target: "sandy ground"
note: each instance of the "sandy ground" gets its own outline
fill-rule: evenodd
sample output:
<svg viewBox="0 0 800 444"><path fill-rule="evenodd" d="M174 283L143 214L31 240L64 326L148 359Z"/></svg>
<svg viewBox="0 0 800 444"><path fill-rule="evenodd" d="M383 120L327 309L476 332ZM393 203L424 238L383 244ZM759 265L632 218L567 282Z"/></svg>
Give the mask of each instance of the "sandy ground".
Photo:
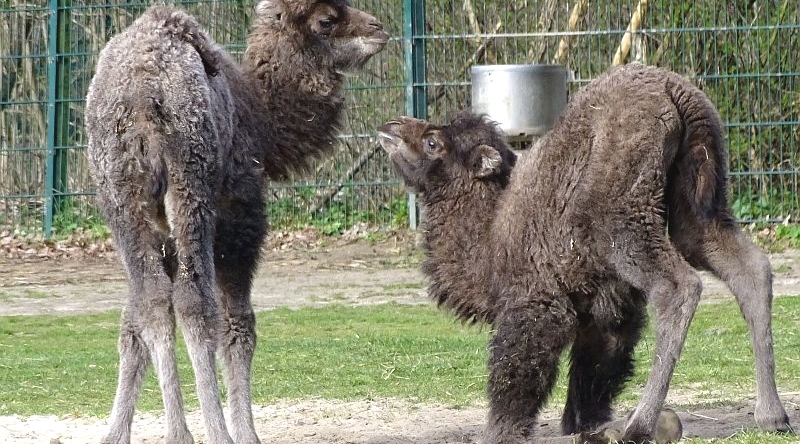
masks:
<svg viewBox="0 0 800 444"><path fill-rule="evenodd" d="M390 240L375 244L362 241L342 242L330 247L267 251L254 284L253 305L260 311L282 306L318 306L331 303L361 305L393 301L412 304L429 304L425 294L425 281L418 269L421 256L406 239ZM486 411L484 404L456 409L441 405L420 405L398 400L383 399L358 402L319 400L290 401L253 407L262 443L348 443L395 444L472 443L479 442ZM120 308L127 289L125 278L115 257L72 259L0 259L0 315L63 314L94 312ZM106 429L105 419L44 416L27 417L0 416L0 444L47 443L97 443ZM676 409L684 423L685 437L722 438L753 427L752 400L742 400L741 405L698 410ZM800 251L789 251L770 256L774 271L776 296L800 294ZM134 443L163 443L163 418L149 414L140 414L134 421ZM558 411L544 413L538 435L545 442L573 442L558 433ZM704 275L704 303L732 299L725 286L712 277ZM800 423L800 393L781 393L795 427ZM196 442L205 443L200 414L192 412L189 419ZM675 394L668 401L688 405L686 394Z"/></svg>
<svg viewBox="0 0 800 444"><path fill-rule="evenodd" d="M288 444L302 443L309 444L432 444L437 443L470 444L480 442L486 409L481 406L455 409L440 405L420 405L394 400L379 400L367 402L342 402L323 400L297 402L287 402L264 406L254 406L254 414L261 443ZM26 418L0 417L0 442L17 444L59 442L65 444L98 443L106 431L105 421L93 418L60 418L53 416L38 416ZM724 438L755 427L750 406L735 406L710 409L677 409L684 428L684 437ZM140 413L134 420L132 442L140 444L163 444L164 418ZM544 443L573 443L573 437L560 436L558 416L550 411L539 422L538 441ZM205 443L200 414L193 411L188 418L189 426L197 443ZM800 421L800 397L796 393L787 404L793 425ZM612 427L620 425L618 420Z"/></svg>
<svg viewBox="0 0 800 444"><path fill-rule="evenodd" d="M359 305L392 302L427 305L426 282L419 269L422 253L408 245L410 241L401 238L373 244L361 240L327 247L266 251L253 285L252 302L257 311L279 307L319 306L332 303ZM59 314L98 312L121 308L127 292L127 283L122 268L114 256L74 259L0 259L0 315ZM774 276L774 292L776 296L800 294L800 251L791 250L770 255ZM704 287L703 303L727 300L733 297L723 283L706 273L701 273Z"/></svg>

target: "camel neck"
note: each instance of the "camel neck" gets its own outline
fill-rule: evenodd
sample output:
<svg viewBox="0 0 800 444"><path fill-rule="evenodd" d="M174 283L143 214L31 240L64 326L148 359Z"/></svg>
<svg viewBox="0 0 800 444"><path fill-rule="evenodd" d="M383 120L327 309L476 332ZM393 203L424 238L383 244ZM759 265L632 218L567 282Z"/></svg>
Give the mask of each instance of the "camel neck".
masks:
<svg viewBox="0 0 800 444"><path fill-rule="evenodd" d="M321 61L325 58L287 52L291 45L253 43L246 49L243 64L243 72L248 90L243 94L252 99L239 118L257 127L266 136L255 142L262 148L258 156L264 161L266 175L273 180L285 180L291 171L306 169L310 160L333 150L337 130L344 106L342 94L342 76L327 66L310 66L308 60ZM269 41L263 35L258 41Z"/></svg>
<svg viewBox="0 0 800 444"><path fill-rule="evenodd" d="M501 191L499 185L493 184L497 189L482 186L475 189L469 194L447 198L433 195L431 200L422 199L425 204L424 246L428 255L422 270L431 278L430 295L437 303L450 309L465 322L484 321L491 322L494 316L490 302L490 274L491 264L486 260L492 256L489 235L494 215L497 198Z"/></svg>

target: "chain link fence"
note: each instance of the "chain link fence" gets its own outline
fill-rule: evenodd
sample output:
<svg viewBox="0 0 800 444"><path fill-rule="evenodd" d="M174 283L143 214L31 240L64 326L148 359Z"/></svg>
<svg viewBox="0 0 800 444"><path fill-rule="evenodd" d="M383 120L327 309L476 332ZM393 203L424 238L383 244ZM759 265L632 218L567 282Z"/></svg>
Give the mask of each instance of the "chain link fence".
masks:
<svg viewBox="0 0 800 444"><path fill-rule="evenodd" d="M795 0L740 1L608 0L450 0L404 1L355 0L350 3L377 16L394 37L383 52L374 57L361 73L349 79L347 95L348 106L336 154L318 162L310 174L270 186L268 213L272 226L281 229L314 225L332 235L359 223L382 227L407 225L409 204L384 155L375 145L374 132L377 124L403 113L440 120L469 104L469 69L474 64L517 63L561 63L575 74L570 88L575 89L615 64L636 61L667 67L695 80L715 102L727 126L731 160L731 200L738 217L745 221L772 222L800 216L797 166L800 159L800 10ZM103 226L93 203L92 181L87 168L83 114L84 98L99 51L111 36L128 26L151 2L105 0L0 0L0 229L23 235L62 235L78 228ZM215 39L235 55L240 56L255 2L238 0L171 1L195 15Z"/></svg>

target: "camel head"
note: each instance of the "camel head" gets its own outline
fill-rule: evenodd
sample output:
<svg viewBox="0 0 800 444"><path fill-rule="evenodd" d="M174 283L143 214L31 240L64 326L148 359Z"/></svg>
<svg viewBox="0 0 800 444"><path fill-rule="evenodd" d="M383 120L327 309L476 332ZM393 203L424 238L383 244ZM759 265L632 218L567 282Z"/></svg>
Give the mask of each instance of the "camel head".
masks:
<svg viewBox="0 0 800 444"><path fill-rule="evenodd" d="M390 36L383 30L383 25L372 15L347 5L346 0L262 0L256 7L257 22L256 27L263 27L272 31L293 36L299 43L298 48L313 48L319 54L330 59L333 66L338 72L347 72L356 70L362 67L370 57L382 50Z"/></svg>
<svg viewBox="0 0 800 444"><path fill-rule="evenodd" d="M513 167L516 161L516 155L509 148L504 134L495 123L481 116L466 112L460 112L448 125L436 125L424 120L402 117L388 122L379 128L379 141L384 150L388 153L393 164L408 188L424 193L449 184L499 183L503 188L507 185Z"/></svg>

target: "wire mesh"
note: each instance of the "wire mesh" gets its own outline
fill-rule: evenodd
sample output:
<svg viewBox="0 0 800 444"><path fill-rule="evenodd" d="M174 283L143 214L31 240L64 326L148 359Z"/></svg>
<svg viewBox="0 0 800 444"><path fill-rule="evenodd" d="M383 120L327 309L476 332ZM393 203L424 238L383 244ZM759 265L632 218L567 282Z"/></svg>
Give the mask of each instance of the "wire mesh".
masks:
<svg viewBox="0 0 800 444"><path fill-rule="evenodd" d="M46 139L47 129L46 112L48 93L46 77L48 46L48 8L34 5L22 4L12 10L0 2L0 83L0 154L0 225L13 225L23 232L39 230L43 222L44 206L43 201L46 164Z"/></svg>
<svg viewBox="0 0 800 444"><path fill-rule="evenodd" d="M727 127L731 170L731 201L738 217L746 221L772 221L800 217L800 199L797 195L800 127L800 11L795 0L738 1L556 0L426 0L424 34L412 36L425 42L425 86L428 117L437 121L470 104L470 67L474 64L515 63L561 63L574 73L573 90L609 68L616 56L625 62L636 61L668 67L694 80L714 100ZM84 97L100 50L109 38L129 25L152 1L111 0L0 0L0 231L10 230L20 234L67 233L75 228L102 224L93 203L92 181L87 167L83 114ZM356 0L350 3L377 16L395 38L357 75L348 79L346 118L335 154L316 163L310 173L269 187L267 213L274 228L297 228L313 224L333 234L360 222L382 227L402 225L407 219L405 196L382 151L375 148L374 131L379 123L406 112L406 85L403 2ZM188 0L170 2L187 10L206 26L213 38L238 57L242 49L255 2L239 0Z"/></svg>
<svg viewBox="0 0 800 444"><path fill-rule="evenodd" d="M795 55L800 48L800 10L794 0L771 0L759 2L719 0L681 1L591 1L522 0L503 2L484 0L429 1L427 5L430 31L423 37L427 44L427 76L429 115L434 119L444 119L455 110L469 106L470 90L469 67L476 64L559 63L574 73L571 90L581 86L611 67L616 55L628 62L640 62L669 68L694 80L716 104L727 129L731 175L731 202L738 217L743 221L778 221L800 217L800 201L797 195L800 127L800 61ZM622 43L628 32L629 46Z"/></svg>

